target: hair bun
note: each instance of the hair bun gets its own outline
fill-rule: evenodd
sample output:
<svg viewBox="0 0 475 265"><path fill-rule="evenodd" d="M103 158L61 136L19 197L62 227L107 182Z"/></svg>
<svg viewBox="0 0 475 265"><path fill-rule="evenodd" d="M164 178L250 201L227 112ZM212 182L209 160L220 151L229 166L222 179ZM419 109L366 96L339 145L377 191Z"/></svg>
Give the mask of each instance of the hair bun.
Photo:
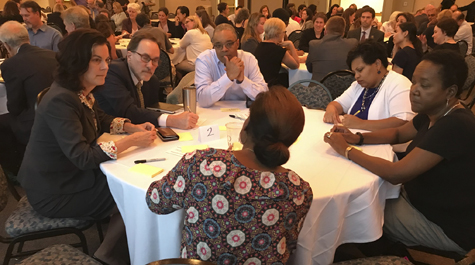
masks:
<svg viewBox="0 0 475 265"><path fill-rule="evenodd" d="M263 140L265 141L260 141L254 145L254 150L255 154L257 158L261 163L270 168L274 168L281 165L286 163L290 159L290 154L289 150L287 146L281 142L272 142Z"/></svg>

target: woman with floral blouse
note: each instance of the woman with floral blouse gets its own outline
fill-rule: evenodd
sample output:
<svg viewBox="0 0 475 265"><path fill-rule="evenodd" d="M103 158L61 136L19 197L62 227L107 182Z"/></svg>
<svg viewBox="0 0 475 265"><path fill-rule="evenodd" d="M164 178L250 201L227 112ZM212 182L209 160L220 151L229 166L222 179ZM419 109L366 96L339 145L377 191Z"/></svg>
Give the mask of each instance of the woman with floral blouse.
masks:
<svg viewBox="0 0 475 265"><path fill-rule="evenodd" d="M312 191L309 184L292 171L282 167L289 159L289 146L293 144L302 131L305 119L302 108L295 97L285 87L275 86L268 91L259 94L250 109L250 116L245 122L240 137L244 148L239 151L232 151L215 149L199 150L186 154L164 178L151 184L147 193L146 200L150 209L157 214L166 214L182 207L186 213L181 245L181 256L224 264L253 264L285 264L289 257L291 250L296 247L297 238L312 201Z"/></svg>

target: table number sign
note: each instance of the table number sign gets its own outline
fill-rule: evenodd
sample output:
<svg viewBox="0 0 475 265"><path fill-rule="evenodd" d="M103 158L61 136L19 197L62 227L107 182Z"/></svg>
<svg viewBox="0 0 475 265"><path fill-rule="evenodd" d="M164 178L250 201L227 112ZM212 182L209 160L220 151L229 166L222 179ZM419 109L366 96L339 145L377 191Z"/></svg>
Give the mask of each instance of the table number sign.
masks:
<svg viewBox="0 0 475 265"><path fill-rule="evenodd" d="M207 126L203 126L199 127L199 140L200 142L204 142L216 140L220 139L220 133L219 126L217 125L209 125Z"/></svg>

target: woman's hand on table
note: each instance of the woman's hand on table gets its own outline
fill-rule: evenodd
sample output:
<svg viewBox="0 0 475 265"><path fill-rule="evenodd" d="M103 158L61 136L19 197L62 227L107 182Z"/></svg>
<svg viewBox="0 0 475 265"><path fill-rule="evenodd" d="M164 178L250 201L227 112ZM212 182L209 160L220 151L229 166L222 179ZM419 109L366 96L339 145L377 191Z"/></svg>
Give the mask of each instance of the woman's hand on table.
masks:
<svg viewBox="0 0 475 265"><path fill-rule="evenodd" d="M343 156L345 156L345 152L348 146L349 146L342 133L332 132L328 132L324 134L323 139L324 137L324 142L328 143L337 153Z"/></svg>
<svg viewBox="0 0 475 265"><path fill-rule="evenodd" d="M135 125L129 122L125 122L127 123L124 123L124 131L128 133L142 132L149 131L155 131L155 126L152 124L148 122L140 124Z"/></svg>
<svg viewBox="0 0 475 265"><path fill-rule="evenodd" d="M341 123L339 116L338 110L335 108L329 105L328 105L325 113L323 119L324 122L327 123L337 124Z"/></svg>
<svg viewBox="0 0 475 265"><path fill-rule="evenodd" d="M345 114L342 119L341 122L345 127L352 128L359 128L363 120L359 118L358 117L353 115Z"/></svg>
<svg viewBox="0 0 475 265"><path fill-rule="evenodd" d="M334 127L329 131L331 132L341 134L346 141L346 142L351 144L355 144L359 142L360 138L359 136L351 132L347 127L340 125L334 125Z"/></svg>
<svg viewBox="0 0 475 265"><path fill-rule="evenodd" d="M172 127L180 129L191 129L195 127L197 122L198 122L199 117L197 114L187 111L174 115L168 115L166 124L168 127Z"/></svg>
<svg viewBox="0 0 475 265"><path fill-rule="evenodd" d="M151 130L153 131L136 132L126 137L130 137L130 139L132 146L146 147L152 144L157 137L157 134L155 130Z"/></svg>

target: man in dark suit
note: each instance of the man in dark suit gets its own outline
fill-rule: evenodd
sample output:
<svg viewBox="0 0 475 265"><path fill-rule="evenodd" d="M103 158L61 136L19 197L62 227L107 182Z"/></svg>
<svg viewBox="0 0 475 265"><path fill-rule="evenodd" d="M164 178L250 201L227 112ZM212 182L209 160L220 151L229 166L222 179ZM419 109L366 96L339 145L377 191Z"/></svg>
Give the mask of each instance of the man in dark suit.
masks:
<svg viewBox="0 0 475 265"><path fill-rule="evenodd" d="M1 126L5 129L10 128L10 132L14 134L13 141L4 144L12 146L13 150L18 150L18 154L22 157L29 139L35 115L35 105L38 94L44 89L51 86L53 79L53 73L57 66L57 62L55 58L55 52L30 45L28 31L19 23L15 21L10 21L3 24L0 28L0 41L3 42L11 57L4 62L0 67L7 91L7 106L9 113L3 115L8 115L9 126ZM12 149L2 150L13 154ZM1 135L7 135L8 131L3 131ZM7 139L1 139L2 142Z"/></svg>
<svg viewBox="0 0 475 265"><path fill-rule="evenodd" d="M354 38L361 42L367 39L373 39L379 42L384 42L384 33L376 28L372 27L372 23L375 17L375 12L373 8L369 7L362 8L362 13L360 19L361 23L361 27L353 30L349 31L346 38Z"/></svg>
<svg viewBox="0 0 475 265"><path fill-rule="evenodd" d="M348 69L348 65L346 63L347 55L349 51L358 45L358 41L354 39L343 39L342 37L345 31L345 20L339 16L332 16L326 24L325 34L323 38L319 40L311 40L309 46L309 52L306 63L308 71L312 73L312 79L318 81L322 80L328 73L340 70Z"/></svg>
<svg viewBox="0 0 475 265"><path fill-rule="evenodd" d="M176 115L168 115L145 108L156 104L159 100L159 80L154 74L155 70L159 63L160 51L157 41L154 36L147 32L139 31L132 38L127 48L127 57L122 59L115 60L110 64L108 73L104 85L96 88L93 93L100 106L107 114L118 117L124 117L129 119L135 124L140 123L149 122L157 126L164 126L173 127L181 129L192 129L196 124L199 118L196 114L186 111Z"/></svg>

